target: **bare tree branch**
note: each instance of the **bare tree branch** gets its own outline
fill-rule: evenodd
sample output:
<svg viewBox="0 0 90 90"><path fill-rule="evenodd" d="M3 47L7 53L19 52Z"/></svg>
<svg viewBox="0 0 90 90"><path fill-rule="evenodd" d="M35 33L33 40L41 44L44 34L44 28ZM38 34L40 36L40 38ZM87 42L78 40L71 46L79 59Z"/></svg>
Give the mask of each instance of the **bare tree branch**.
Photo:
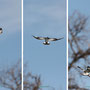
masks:
<svg viewBox="0 0 90 90"><path fill-rule="evenodd" d="M21 67L20 63L17 63L17 64L10 68L6 70L2 70L0 73L0 86L5 87L3 88L7 88L11 90L21 90L22 75L21 71ZM24 86L24 90L39 90L39 87L41 84L40 76L34 75L33 75L29 72L24 72L24 78L23 76L24 79L24 83L23 81Z"/></svg>
<svg viewBox="0 0 90 90"><path fill-rule="evenodd" d="M76 11L72 14L73 15L69 17L69 22L68 26L69 36L68 43L69 41L69 45L68 49L69 47L69 53L70 51L69 56L69 64L68 68L69 74L68 80L69 82L68 86L69 90L89 90L87 89L79 86L79 85L76 81L77 76L76 71L74 73L73 70L76 70L76 66L74 65L78 64L78 62L80 63L82 61L87 61L87 62L89 61L90 51L90 47L88 47L88 43L85 43L89 41L88 40L86 32L88 32L88 29L87 24L88 18L85 16ZM72 77L69 75L75 76L71 78ZM81 73L77 73L80 75L81 75Z"/></svg>

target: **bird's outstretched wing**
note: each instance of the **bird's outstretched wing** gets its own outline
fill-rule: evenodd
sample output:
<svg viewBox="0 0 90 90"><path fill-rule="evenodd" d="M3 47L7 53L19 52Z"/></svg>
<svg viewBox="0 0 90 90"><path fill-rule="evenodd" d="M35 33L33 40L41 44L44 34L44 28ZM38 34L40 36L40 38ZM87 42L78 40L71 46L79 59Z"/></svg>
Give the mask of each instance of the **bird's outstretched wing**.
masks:
<svg viewBox="0 0 90 90"><path fill-rule="evenodd" d="M34 38L40 40L44 40L46 38L42 37L33 36Z"/></svg>
<svg viewBox="0 0 90 90"><path fill-rule="evenodd" d="M63 39L63 37L61 38L49 38L49 41L55 41Z"/></svg>

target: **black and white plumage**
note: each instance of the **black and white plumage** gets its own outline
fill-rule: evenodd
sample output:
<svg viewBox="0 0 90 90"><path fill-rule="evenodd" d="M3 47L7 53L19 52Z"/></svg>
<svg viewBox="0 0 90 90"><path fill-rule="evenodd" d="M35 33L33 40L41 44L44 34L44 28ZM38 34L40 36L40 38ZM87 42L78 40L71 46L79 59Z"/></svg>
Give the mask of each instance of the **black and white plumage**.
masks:
<svg viewBox="0 0 90 90"><path fill-rule="evenodd" d="M4 33L3 32L2 28L0 28L0 34Z"/></svg>
<svg viewBox="0 0 90 90"><path fill-rule="evenodd" d="M49 41L55 41L63 39L63 37L61 38L52 38L46 37L42 37L32 36L36 39L40 40L44 40L46 41L42 43L45 45L50 45Z"/></svg>
<svg viewBox="0 0 90 90"><path fill-rule="evenodd" d="M87 66L86 70L82 69L81 67L77 66L77 67L83 71L82 75L87 76L89 76L90 78L90 66Z"/></svg>

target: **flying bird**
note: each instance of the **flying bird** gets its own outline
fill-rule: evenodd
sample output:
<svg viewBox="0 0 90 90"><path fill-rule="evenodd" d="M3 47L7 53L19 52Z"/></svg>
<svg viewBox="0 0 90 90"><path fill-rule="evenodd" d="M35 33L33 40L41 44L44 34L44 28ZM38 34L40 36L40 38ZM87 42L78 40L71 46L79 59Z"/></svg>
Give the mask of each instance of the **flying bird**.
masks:
<svg viewBox="0 0 90 90"><path fill-rule="evenodd" d="M82 75L85 76L89 76L90 78L90 66L87 66L86 70L82 69L81 67L77 66L77 67L83 71Z"/></svg>
<svg viewBox="0 0 90 90"><path fill-rule="evenodd" d="M1 27L0 29L0 33L1 35L3 31Z"/></svg>
<svg viewBox="0 0 90 90"><path fill-rule="evenodd" d="M50 42L48 41L55 41L63 39L63 37L61 38L52 38L46 37L42 37L32 36L36 39L40 40L44 40L46 41L42 43L45 45L50 45Z"/></svg>

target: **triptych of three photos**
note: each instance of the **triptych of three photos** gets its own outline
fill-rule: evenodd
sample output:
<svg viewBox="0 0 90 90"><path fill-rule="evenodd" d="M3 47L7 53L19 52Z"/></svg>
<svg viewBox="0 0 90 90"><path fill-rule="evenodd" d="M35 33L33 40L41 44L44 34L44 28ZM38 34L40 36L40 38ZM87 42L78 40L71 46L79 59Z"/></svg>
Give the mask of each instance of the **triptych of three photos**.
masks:
<svg viewBox="0 0 90 90"><path fill-rule="evenodd" d="M90 1L80 0L34 0L2 0L4 1L0 1L0 51L0 90L90 90L90 57L90 26L89 28L90 20L90 14L89 5Z"/></svg>

